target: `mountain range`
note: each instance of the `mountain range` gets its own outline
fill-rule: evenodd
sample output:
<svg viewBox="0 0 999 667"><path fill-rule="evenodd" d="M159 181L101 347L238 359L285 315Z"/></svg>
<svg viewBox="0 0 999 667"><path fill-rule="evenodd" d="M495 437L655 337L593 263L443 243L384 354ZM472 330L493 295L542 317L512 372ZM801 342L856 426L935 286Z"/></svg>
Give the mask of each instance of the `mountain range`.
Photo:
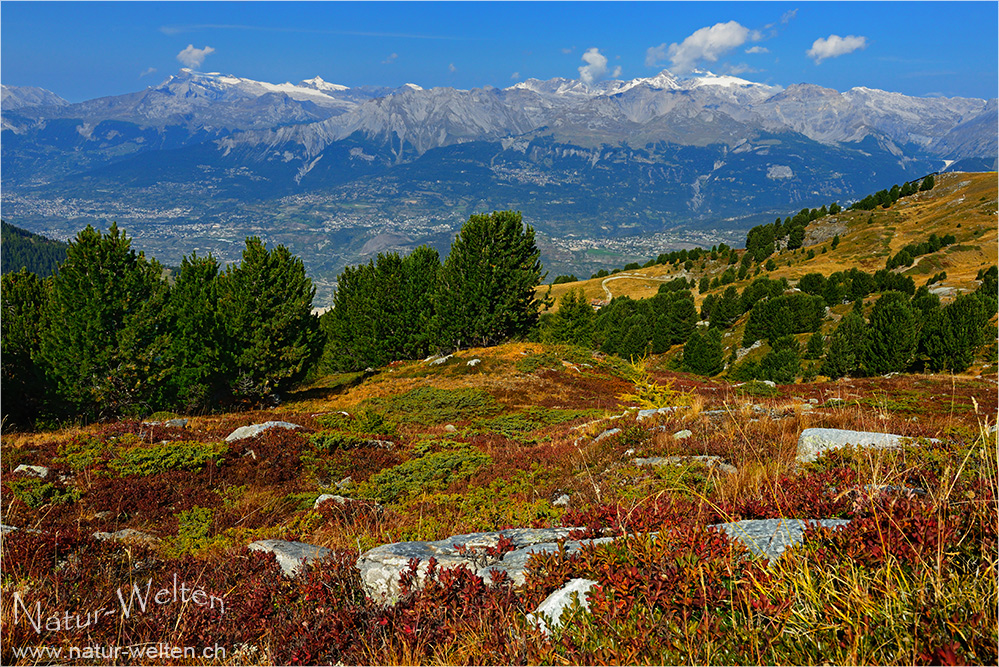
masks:
<svg viewBox="0 0 999 667"><path fill-rule="evenodd" d="M346 87L315 78L296 83L272 84L229 75L185 70L140 92L71 104L43 88L2 87L2 153L4 217L28 229L66 238L87 223L117 219L143 247L169 263L194 249L234 260L247 233L285 244L302 257L319 284L328 284L343 265L364 261L373 253L430 243L445 251L455 231L470 213L517 208L538 231L546 265L552 270L592 271L606 255L648 257L673 247L717 239L805 207L849 200L939 170L994 170L999 152L997 100L915 97L861 87L842 92L807 84L779 87L701 71L682 79L665 70L654 77L589 84L574 79L528 80L504 89Z"/></svg>

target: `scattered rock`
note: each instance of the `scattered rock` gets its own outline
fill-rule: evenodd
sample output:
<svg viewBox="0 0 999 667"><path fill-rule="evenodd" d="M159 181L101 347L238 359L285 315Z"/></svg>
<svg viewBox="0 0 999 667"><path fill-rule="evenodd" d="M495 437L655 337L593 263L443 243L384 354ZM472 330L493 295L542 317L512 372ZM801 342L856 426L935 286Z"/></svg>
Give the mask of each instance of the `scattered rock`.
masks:
<svg viewBox="0 0 999 667"><path fill-rule="evenodd" d="M436 366L444 364L454 356L451 353L443 357L431 357L427 360L430 366Z"/></svg>
<svg viewBox="0 0 999 667"><path fill-rule="evenodd" d="M466 364L466 366L474 367L481 363L481 359L476 358L469 360Z"/></svg>
<svg viewBox="0 0 999 667"><path fill-rule="evenodd" d="M350 487L352 483L352 479L349 475L335 484L338 490L344 490Z"/></svg>
<svg viewBox="0 0 999 667"><path fill-rule="evenodd" d="M318 497L314 503L313 509L317 508L324 502L328 500L332 500L338 504L347 504L348 499L344 497L339 495L327 494L323 494Z"/></svg>
<svg viewBox="0 0 999 667"><path fill-rule="evenodd" d="M142 422L142 426L161 426L183 428L187 425L189 420L185 418L175 418L164 421Z"/></svg>
<svg viewBox="0 0 999 667"><path fill-rule="evenodd" d="M92 538L103 541L109 540L127 542L137 542L150 544L160 542L159 538L144 532L130 528L126 528L112 533L106 532L95 532Z"/></svg>
<svg viewBox="0 0 999 667"><path fill-rule="evenodd" d="M445 432L452 433L453 433L457 432L457 428L453 425L452 424L448 424L444 426L444 428Z"/></svg>
<svg viewBox="0 0 999 667"><path fill-rule="evenodd" d="M605 431L596 437L593 441L595 443L600 441L606 438L608 438L621 432L621 429L617 428L613 428Z"/></svg>
<svg viewBox="0 0 999 667"><path fill-rule="evenodd" d="M811 399L808 399L810 404L815 405L819 403L818 399L814 398L809 398Z"/></svg>
<svg viewBox="0 0 999 667"><path fill-rule="evenodd" d="M778 518L779 519L747 520L713 525L709 527L722 529L731 539L741 542L756 556L762 556L772 560L778 559L785 550L802 542L805 528L809 525L833 528L847 525L851 521L844 519L835 519L809 520Z"/></svg>
<svg viewBox="0 0 999 667"><path fill-rule="evenodd" d="M771 388L776 388L776 383L772 381L766 380L762 380L761 383Z"/></svg>
<svg viewBox="0 0 999 667"><path fill-rule="evenodd" d="M547 635L551 630L559 628L563 623L562 617L565 611L576 605L585 612L589 612L589 603L586 595L593 586L599 585L597 581L581 578L571 580L561 588L550 595L541 603L535 612L528 615L528 621L537 626Z"/></svg>
<svg viewBox="0 0 999 667"><path fill-rule="evenodd" d="M624 456L629 457L633 457L636 453L635 449L631 448L629 448L624 452Z"/></svg>
<svg viewBox="0 0 999 667"><path fill-rule="evenodd" d="M252 550L274 553L277 560L285 575L291 577L295 576L299 573L306 562L322 559L330 553L330 549L300 542L293 542L275 539L255 541L247 546Z"/></svg>
<svg viewBox="0 0 999 667"><path fill-rule="evenodd" d="M683 440L691 437L692 433L689 429L684 429L674 433L673 437L678 440Z"/></svg>
<svg viewBox="0 0 999 667"><path fill-rule="evenodd" d="M365 446L378 448L385 449L391 449L394 447L394 443L390 441L375 439L369 439L364 441Z"/></svg>
<svg viewBox="0 0 999 667"><path fill-rule="evenodd" d="M655 409L649 409L639 410L637 418L638 422L648 418L653 418L659 415L675 412L677 408L672 406L668 406Z"/></svg>
<svg viewBox="0 0 999 667"><path fill-rule="evenodd" d="M5 535L9 533L14 532L19 529L16 527L4 524L0 524L0 535Z"/></svg>
<svg viewBox="0 0 999 667"><path fill-rule="evenodd" d="M668 465L679 466L695 464L699 464L703 465L711 470L715 470L726 475L737 473L737 468L724 462L722 458L718 456L698 455L696 456L680 456L660 457L638 458L634 459L635 465L642 466L660 467Z"/></svg>
<svg viewBox="0 0 999 667"><path fill-rule="evenodd" d="M893 434L822 428L810 428L803 430L799 437L797 459L803 462L811 462L827 451L836 450L849 445L860 447L881 449L900 447L904 441L914 438ZM933 442L939 442L935 439L929 439Z"/></svg>
<svg viewBox="0 0 999 667"><path fill-rule="evenodd" d="M16 467L13 474L22 473L44 479L48 476L49 470L47 467L21 464Z"/></svg>
<svg viewBox="0 0 999 667"><path fill-rule="evenodd" d="M94 519L101 520L106 520L110 519L114 517L114 512L105 510L107 511L102 511L96 512L93 516Z"/></svg>
<svg viewBox="0 0 999 667"><path fill-rule="evenodd" d="M562 506L560 507L568 506L570 502L570 496L566 494L561 494L558 498L554 500L552 504L555 506Z"/></svg>
<svg viewBox="0 0 999 667"><path fill-rule="evenodd" d="M558 540L564 540L575 528L566 528L540 529L526 528L460 535L433 542L404 542L382 545L362 554L357 563L364 586L372 597L392 602L399 596L399 577L415 557L419 562L417 574L420 581L424 577L431 557L443 569L465 566L485 579L490 576L491 570L504 570L516 584L524 583L524 568L531 553L558 550ZM497 549L502 538L509 540L512 550L500 556L489 555L486 549ZM568 542L564 547L571 552L582 547L582 542Z"/></svg>
<svg viewBox="0 0 999 667"><path fill-rule="evenodd" d="M231 442L237 440L256 436L265 431L273 428L296 429L302 428L301 426L287 422L279 421L270 421L262 423L238 428L225 438L226 442Z"/></svg>

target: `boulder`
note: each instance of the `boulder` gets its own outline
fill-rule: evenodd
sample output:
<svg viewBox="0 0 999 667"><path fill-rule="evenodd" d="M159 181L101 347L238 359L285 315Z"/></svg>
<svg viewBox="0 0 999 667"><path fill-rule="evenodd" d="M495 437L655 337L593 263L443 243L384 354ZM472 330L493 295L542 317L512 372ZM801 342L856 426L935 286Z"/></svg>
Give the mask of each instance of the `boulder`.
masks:
<svg viewBox="0 0 999 667"><path fill-rule="evenodd" d="M469 360L466 364L466 366L474 367L481 363L481 359L476 358Z"/></svg>
<svg viewBox="0 0 999 667"><path fill-rule="evenodd" d="M314 509L318 508L322 503L328 500L331 500L338 504L347 504L348 499L344 497L339 495L327 494L321 494L316 500L314 504Z"/></svg>
<svg viewBox="0 0 999 667"><path fill-rule="evenodd" d="M419 580L425 576L430 558L434 558L439 568L466 567L485 579L491 570L503 570L517 583L524 583L523 569L531 553L558 550L558 541L566 538L575 528L540 529L523 528L489 532L458 535L432 542L413 541L382 545L362 554L357 563L364 586L373 598L393 601L400 594L399 579L414 558L420 562L417 572ZM504 537L514 548L501 556L490 556L486 549L496 549ZM579 550L583 543L566 543L566 550Z"/></svg>
<svg viewBox="0 0 999 667"><path fill-rule="evenodd" d="M22 464L17 466L13 472L14 474L21 473L45 479L48 475L49 471L48 467Z"/></svg>
<svg viewBox="0 0 999 667"><path fill-rule="evenodd" d="M689 438L692 436L692 432L688 429L684 429L674 433L673 437L678 440L681 440Z"/></svg>
<svg viewBox="0 0 999 667"><path fill-rule="evenodd" d="M913 438L894 434L823 428L809 428L802 431L799 437L797 459L803 462L811 462L827 451L840 449L848 445L859 447L880 449L901 447L902 443ZM939 442L935 439L930 440L934 442Z"/></svg>
<svg viewBox="0 0 999 667"><path fill-rule="evenodd" d="M617 428L613 428L605 431L596 437L593 441L595 443L621 432L621 429Z"/></svg>
<svg viewBox="0 0 999 667"><path fill-rule="evenodd" d="M296 429L302 428L301 426L292 423L280 421L270 421L262 423L238 428L225 438L226 442L231 442L236 440L254 437L265 431L273 428Z"/></svg>
<svg viewBox="0 0 999 667"><path fill-rule="evenodd" d="M127 542L137 542L151 544L160 541L159 538L144 532L130 528L126 528L112 533L106 532L95 532L92 538L103 541L109 540Z"/></svg>
<svg viewBox="0 0 999 667"><path fill-rule="evenodd" d="M570 503L570 496L566 494L562 494L551 503L555 506L568 506Z"/></svg>
<svg viewBox="0 0 999 667"><path fill-rule="evenodd" d="M284 574L289 577L294 577L299 573L306 562L320 560L331 552L326 548L299 542L294 542L275 539L255 541L247 546L251 550L269 552L274 554Z"/></svg>
<svg viewBox="0 0 999 667"><path fill-rule="evenodd" d="M816 525L831 528L848 525L851 521L843 519L834 519L808 520L780 518L776 519L750 520L711 525L710 527L722 530L732 539L744 544L755 556L762 556L772 560L778 559L785 550L802 542L805 528L810 525Z"/></svg>
<svg viewBox="0 0 999 667"><path fill-rule="evenodd" d="M588 613L589 605L587 594L593 586L599 585L597 581L581 578L571 580L558 590L547 597L536 610L527 617L529 622L539 627L541 631L547 634L552 630L560 627L563 623L563 615L566 610L575 607Z"/></svg>
<svg viewBox="0 0 999 667"><path fill-rule="evenodd" d="M0 524L0 535L5 535L9 533L14 532L19 529L16 527L4 524Z"/></svg>

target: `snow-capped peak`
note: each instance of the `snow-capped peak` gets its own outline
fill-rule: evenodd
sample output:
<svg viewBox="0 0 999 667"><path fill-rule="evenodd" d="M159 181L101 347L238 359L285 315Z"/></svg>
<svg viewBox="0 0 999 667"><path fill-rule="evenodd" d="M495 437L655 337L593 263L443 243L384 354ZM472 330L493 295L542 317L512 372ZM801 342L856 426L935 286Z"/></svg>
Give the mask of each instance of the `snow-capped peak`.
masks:
<svg viewBox="0 0 999 667"><path fill-rule="evenodd" d="M721 86L725 87L744 86L756 86L761 85L741 78L729 75L717 75L709 71L704 71L696 70L693 76L685 81L687 88L694 88L702 86Z"/></svg>
<svg viewBox="0 0 999 667"><path fill-rule="evenodd" d="M640 85L645 85L653 89L674 90L679 89L680 85L677 79L668 69L665 69L654 77L644 78L637 78L623 83L615 92L623 92Z"/></svg>
<svg viewBox="0 0 999 667"><path fill-rule="evenodd" d="M402 86L402 88L407 88L416 91L420 91L424 90L422 87L416 84L412 83L407 83Z"/></svg>
<svg viewBox="0 0 999 667"><path fill-rule="evenodd" d="M309 88L315 89L320 91L337 92L349 90L349 87L343 85L330 83L318 76L314 77L314 78L301 81L299 86Z"/></svg>

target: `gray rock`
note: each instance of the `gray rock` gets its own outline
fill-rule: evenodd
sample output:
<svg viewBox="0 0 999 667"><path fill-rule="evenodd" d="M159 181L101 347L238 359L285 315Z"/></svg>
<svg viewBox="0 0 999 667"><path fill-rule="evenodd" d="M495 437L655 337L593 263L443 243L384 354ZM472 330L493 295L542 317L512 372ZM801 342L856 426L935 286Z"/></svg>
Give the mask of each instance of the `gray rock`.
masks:
<svg viewBox="0 0 999 667"><path fill-rule="evenodd" d="M457 429L454 425L450 424L446 424L444 428L445 432L452 433L456 432L458 430Z"/></svg>
<svg viewBox="0 0 999 667"><path fill-rule="evenodd" d="M429 361L429 365L436 366L444 364L454 356L450 354L443 357L433 358Z"/></svg>
<svg viewBox="0 0 999 667"><path fill-rule="evenodd" d="M15 474L22 473L44 479L48 476L49 470L47 467L21 464L17 466L13 472Z"/></svg>
<svg viewBox="0 0 999 667"><path fill-rule="evenodd" d="M131 528L127 528L112 533L106 532L95 532L92 538L103 541L109 540L127 542L137 542L151 544L160 541L159 538L144 532Z"/></svg>
<svg viewBox="0 0 999 667"><path fill-rule="evenodd" d="M880 449L900 447L906 441L913 438L893 434L822 428L810 428L803 430L799 437L797 459L803 462L811 462L827 451L840 449L848 445L859 447ZM939 442L935 439L930 440L934 442Z"/></svg>
<svg viewBox="0 0 999 667"><path fill-rule="evenodd" d="M247 547L251 550L274 553L283 572L286 576L293 577L299 573L306 562L322 559L330 553L330 549L300 542L293 542L275 539L254 541Z"/></svg>
<svg viewBox="0 0 999 667"><path fill-rule="evenodd" d="M686 439L692 436L692 432L688 429L684 429L674 433L673 436L675 439L680 440Z"/></svg>
<svg viewBox="0 0 999 667"><path fill-rule="evenodd" d="M466 364L466 366L474 367L481 363L481 359L476 358L469 360Z"/></svg>
<svg viewBox="0 0 999 667"><path fill-rule="evenodd" d="M638 458L634 459L634 463L639 466L643 466L660 467L668 465L679 466L697 464L703 465L712 470L716 470L724 474L734 474L738 470L733 466L724 462L722 458L718 456L698 455L692 456L680 456L660 457Z"/></svg>
<svg viewBox="0 0 999 667"><path fill-rule="evenodd" d="M4 524L0 524L0 535L5 535L9 533L14 532L19 529L16 527Z"/></svg>
<svg viewBox="0 0 999 667"><path fill-rule="evenodd" d="M364 445L369 447L373 447L383 449L391 449L394 447L394 443L390 441L375 439L369 439L364 441Z"/></svg>
<svg viewBox="0 0 999 667"><path fill-rule="evenodd" d="M523 568L530 554L539 550L557 549L557 541L565 539L574 528L533 529L522 528L490 532L459 535L432 542L404 542L382 545L362 554L357 563L364 586L373 598L392 601L399 597L399 577L415 557L419 562L417 574L419 581L425 577L429 560L433 557L441 570L463 566L476 573L488 574L491 569L504 570L516 581L523 582ZM498 547L501 537L511 541L514 550L500 558L488 556L485 549Z"/></svg>
<svg viewBox="0 0 999 667"><path fill-rule="evenodd" d="M776 388L776 383L772 381L766 380L762 380L761 383L771 388Z"/></svg>
<svg viewBox="0 0 999 667"><path fill-rule="evenodd" d="M351 486L352 482L352 478L349 476L344 478L335 484L338 490L345 490Z"/></svg>
<svg viewBox="0 0 999 667"><path fill-rule="evenodd" d="M674 412L678 409L672 406L667 406L656 409L649 409L639 410L637 418L637 421L642 421L648 418L653 418L657 416Z"/></svg>
<svg viewBox="0 0 999 667"><path fill-rule="evenodd" d="M636 451L634 448L628 448L623 454L627 457L632 457L635 455Z"/></svg>
<svg viewBox="0 0 999 667"><path fill-rule="evenodd" d="M756 556L762 556L772 560L778 559L785 550L802 542L805 528L809 525L816 525L831 528L848 525L851 521L842 519L805 520L780 518L779 519L747 520L713 525L709 527L721 529L732 539L741 542Z"/></svg>
<svg viewBox="0 0 999 667"><path fill-rule="evenodd" d="M593 443L599 442L604 439L608 438L621 432L621 429L616 428L612 428L603 432L595 438L594 437Z"/></svg>
<svg viewBox="0 0 999 667"><path fill-rule="evenodd" d="M179 418L175 419L166 420L165 425L169 427L176 427L183 428L187 426L189 420L184 418Z"/></svg>
<svg viewBox="0 0 999 667"><path fill-rule="evenodd" d="M808 399L810 404L815 405L819 403L818 399L814 398L809 398L811 399Z"/></svg>
<svg viewBox="0 0 999 667"><path fill-rule="evenodd" d="M318 497L314 503L314 509L318 508L322 503L328 500L331 500L338 504L346 504L348 499L344 497L339 495L327 494L323 494Z"/></svg>
<svg viewBox="0 0 999 667"><path fill-rule="evenodd" d="M535 611L527 617L529 622L535 625L546 634L562 626L564 612L575 607L584 612L588 613L589 605L587 594L593 586L600 585L596 581L587 579L577 578L571 580L544 600Z"/></svg>
<svg viewBox="0 0 999 667"><path fill-rule="evenodd" d="M262 423L238 428L225 438L226 442L231 442L237 440L256 436L265 431L273 428L296 429L302 428L301 426L292 423L280 421L270 421Z"/></svg>
<svg viewBox="0 0 999 667"><path fill-rule="evenodd" d="M566 494L561 494L558 498L554 500L552 504L555 506L568 506L570 502L570 496Z"/></svg>

